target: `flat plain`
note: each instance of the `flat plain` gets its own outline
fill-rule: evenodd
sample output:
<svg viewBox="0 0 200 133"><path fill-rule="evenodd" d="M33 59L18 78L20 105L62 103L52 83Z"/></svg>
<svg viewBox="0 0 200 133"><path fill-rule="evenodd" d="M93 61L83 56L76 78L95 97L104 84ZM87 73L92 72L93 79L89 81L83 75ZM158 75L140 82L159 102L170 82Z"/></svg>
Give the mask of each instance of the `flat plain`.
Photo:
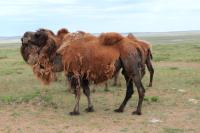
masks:
<svg viewBox="0 0 200 133"><path fill-rule="evenodd" d="M92 94L92 100L95 108L95 112L87 113L83 110L87 107L87 102L86 97L82 94L80 106L81 116L71 116L68 114L73 108L75 102L74 95L67 91L68 87L63 73L59 74L58 81L49 86L45 86L40 83L33 74L31 68L22 59L20 52L20 43L12 43L0 42L0 132L7 133L94 133L179 133L200 133L200 33L187 32L185 33L178 33L158 34L139 36L140 38L148 41L152 44L153 60L155 71L153 87L147 88L149 74L147 70L143 82L146 89L146 94L143 106L142 115L138 117L130 113L135 110L137 104L138 96L135 86L134 88L135 92L126 107L124 113L117 113L113 112L121 103L125 95L126 87L122 74L120 78L121 85L116 87L112 86L112 80L109 81L109 91L104 91L104 85L102 84L96 86L92 85L91 88L96 87L96 92Z"/></svg>

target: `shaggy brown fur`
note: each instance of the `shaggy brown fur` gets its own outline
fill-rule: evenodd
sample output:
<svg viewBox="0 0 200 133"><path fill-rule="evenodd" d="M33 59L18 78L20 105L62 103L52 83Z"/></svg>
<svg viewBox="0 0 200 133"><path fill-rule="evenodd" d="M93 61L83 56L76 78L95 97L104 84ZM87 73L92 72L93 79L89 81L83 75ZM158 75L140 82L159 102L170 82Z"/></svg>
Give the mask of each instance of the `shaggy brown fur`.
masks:
<svg viewBox="0 0 200 133"><path fill-rule="evenodd" d="M60 36L58 37L64 38L62 37L70 32L67 30L68 29L63 28L61 29L57 32L57 36Z"/></svg>
<svg viewBox="0 0 200 133"><path fill-rule="evenodd" d="M119 42L123 39L123 36L117 33L113 32L112 32L108 34L106 33L102 33L99 38L101 44L106 45L113 45Z"/></svg>
<svg viewBox="0 0 200 133"><path fill-rule="evenodd" d="M71 42L79 40L87 36L88 41L89 40L94 37L94 36L88 33L86 33L82 31L76 31L78 32L66 34L63 38L62 43L63 41L62 46L61 45L57 51L58 52L65 47L69 45L70 45Z"/></svg>
<svg viewBox="0 0 200 133"><path fill-rule="evenodd" d="M109 48L103 48L106 46L102 46L97 44L88 43L84 44L84 40L81 40L77 42L71 46L71 45L62 52L62 57L64 66L64 70L67 76L69 74L67 73L81 74L82 78L85 74L88 80L93 81L95 82L93 83L99 83L104 81L112 77L115 71L115 62L119 57L119 52L117 52L117 50Z"/></svg>
<svg viewBox="0 0 200 133"><path fill-rule="evenodd" d="M132 81L134 81L137 87L139 95L139 99L137 111L134 112L134 114L141 114L141 105L143 100L144 94L144 89L142 85L139 70L140 72L140 67L142 63L141 55L142 55L140 51L135 43L129 39L124 37L117 33L102 33L99 37L91 36L85 36L82 38L76 39L72 39L66 43L62 45L64 47L59 48L58 53L62 55L62 62L64 66L64 69L66 76L67 74L71 85L74 90L77 99L74 111L70 113L73 115L79 114L80 87L83 81L92 81L96 84L107 80L111 78L117 73L122 66L123 70L122 74L123 73L127 82L127 93L125 98L119 109L115 110L117 112L122 112L128 100L131 96L133 92L132 89ZM92 109L91 103L88 99L88 110ZM88 90L87 84L85 87L83 86L84 91ZM89 100L89 94L85 93Z"/></svg>
<svg viewBox="0 0 200 133"><path fill-rule="evenodd" d="M144 65L145 63L147 67L150 74L149 88L150 87L152 86L154 71L154 69L151 61L153 58L151 50L151 46L148 42L141 40L137 39L133 34L129 33L127 37L128 38L135 42L136 42L141 46L144 56L144 62L145 60ZM145 66L142 70L142 78L145 74Z"/></svg>
<svg viewBox="0 0 200 133"><path fill-rule="evenodd" d="M56 51L58 47L60 47L64 37L64 35L68 34L68 30L64 29L59 30L57 35L55 35L52 31L45 29L39 29L38 31L34 32L26 32L22 38L22 42L21 51L22 56L27 63L32 66L34 74L35 74L42 83L47 84L48 84L55 80L56 78L54 71L58 71L58 72L63 70L63 67L61 63L59 63L60 59L59 60L60 57L56 55Z"/></svg>
<svg viewBox="0 0 200 133"><path fill-rule="evenodd" d="M82 38L88 36L87 39L89 40L94 37L94 36L90 34L83 31L78 31L74 33L69 33L68 31L69 34L68 35L63 37L63 42L64 42L60 48L59 49L59 50L56 51L58 51L61 49L63 49L63 47L67 47L65 46L70 44L68 43L74 40L77 40ZM113 85L117 85L117 77L116 79L117 75L114 79L115 79ZM108 89L108 85L106 81L105 86L105 90ZM116 34L114 35L119 36L120 39L121 37L121 35L114 33L112 34ZM101 42L103 39L110 39L108 38L101 38ZM115 74L118 75L120 74ZM94 90L93 93L95 90L94 88Z"/></svg>
<svg viewBox="0 0 200 133"><path fill-rule="evenodd" d="M21 53L25 61L32 66L34 74L45 84L49 84L50 83L56 79L56 74L53 72L59 72L63 70L63 67L61 63L60 56L56 54L56 50L62 45L60 44L65 44L62 42L67 42L74 39L78 39L84 36L85 35L91 35L82 31L79 31L75 33L69 33L68 29L63 28L58 31L56 36L52 31L51 31L47 29L39 29L38 31L34 32L26 32L23 37L22 40ZM70 34L67 36L65 35ZM28 40L28 42L25 41Z"/></svg>

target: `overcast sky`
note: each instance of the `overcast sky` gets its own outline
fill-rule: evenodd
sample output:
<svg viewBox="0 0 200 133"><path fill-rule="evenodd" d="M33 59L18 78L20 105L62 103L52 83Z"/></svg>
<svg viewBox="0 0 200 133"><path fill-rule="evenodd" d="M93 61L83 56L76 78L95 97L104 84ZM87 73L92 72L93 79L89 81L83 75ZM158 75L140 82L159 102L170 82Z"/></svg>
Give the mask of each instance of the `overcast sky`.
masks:
<svg viewBox="0 0 200 133"><path fill-rule="evenodd" d="M156 31L154 32L171 31L196 30L200 30L200 0L0 0L0 5L1 9L0 14L0 36L5 36L22 35L26 31L33 31L39 28L47 28L51 29L56 32L59 28L64 27L68 28L71 31L82 30L94 33L110 31L123 32L149 32Z"/></svg>

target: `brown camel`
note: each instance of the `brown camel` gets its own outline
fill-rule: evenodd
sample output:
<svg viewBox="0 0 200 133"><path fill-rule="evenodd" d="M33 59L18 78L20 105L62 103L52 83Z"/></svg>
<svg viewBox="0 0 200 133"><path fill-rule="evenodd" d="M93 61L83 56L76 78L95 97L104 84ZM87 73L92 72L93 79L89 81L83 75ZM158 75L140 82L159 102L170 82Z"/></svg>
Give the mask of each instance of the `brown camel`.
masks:
<svg viewBox="0 0 200 133"><path fill-rule="evenodd" d="M88 106L87 110L90 111L94 109L91 103L89 92L89 87L88 85L89 81L93 81L95 84L100 83L108 79L112 78L119 69L122 68L122 72L126 80L127 84L127 93L125 98L123 102L119 108L114 111L119 112L123 112L125 106L127 102L130 98L133 93L133 81L138 89L139 96L139 100L137 109L133 114L141 114L141 107L144 96L145 91L142 84L141 80L140 71L142 62L140 50L136 46L133 42L117 33L104 33L98 37L90 36L86 36L83 38L75 40L62 44L63 47L58 49L58 53L62 55L62 62L64 66L64 70L66 75L67 75L70 82L72 88L76 96L76 104L74 110L70 113L73 115L79 114L80 87L82 86L85 94L88 98Z"/></svg>
<svg viewBox="0 0 200 133"><path fill-rule="evenodd" d="M150 74L149 88L150 87L152 87L153 77L154 73L154 69L152 64L152 60L153 58L151 50L150 45L148 42L141 40L137 39L132 33L129 33L127 37L128 38L136 42L141 46L144 54L144 60L148 70ZM141 71L143 71L142 74L142 78L145 74L145 68Z"/></svg>
<svg viewBox="0 0 200 133"><path fill-rule="evenodd" d="M140 49L136 46L134 42L129 39L124 37L117 33L106 33L102 34L98 37L93 36L89 34L85 35L81 37L72 36L68 33L65 38L69 38L58 48L59 42L55 37L56 36L52 34L47 30L42 29L36 32L29 32L25 33L22 39L22 43L21 52L23 57L26 62L30 64L31 60L33 60L33 70L35 65L39 67L37 72L43 74L38 78L44 79L48 83L53 81L52 78L57 70L55 70L55 65L60 65L60 64L64 66L64 71L75 94L76 98L76 103L73 112L69 113L72 115L76 115L79 114L80 86L81 88L82 86L84 94L88 97L88 108L86 109L88 112L93 111L93 106L90 97L89 82L100 83L112 78L119 70L121 68L126 81L127 87L127 91L124 100L118 109L114 110L117 112L123 112L125 106L127 102L131 97L133 93L133 81L138 89L139 98L137 110L132 113L141 115L141 109L145 91L141 81L140 73L143 60L142 55ZM31 56L36 57L33 59L31 57ZM54 51L57 50L57 53Z"/></svg>

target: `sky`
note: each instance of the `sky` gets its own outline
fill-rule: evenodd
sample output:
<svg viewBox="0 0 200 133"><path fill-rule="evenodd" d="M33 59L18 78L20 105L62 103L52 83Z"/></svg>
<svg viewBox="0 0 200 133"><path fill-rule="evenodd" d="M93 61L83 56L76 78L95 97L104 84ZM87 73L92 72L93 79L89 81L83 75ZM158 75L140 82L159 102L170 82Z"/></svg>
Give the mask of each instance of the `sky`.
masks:
<svg viewBox="0 0 200 133"><path fill-rule="evenodd" d="M59 29L63 27L67 28L69 31L73 32L78 30L82 30L87 32L96 33L113 31L114 32L156 32L177 31L196 30L200 30L200 0L0 0L0 5L1 9L0 14L0 36L18 36L22 35L26 31L34 31L40 28L47 28L53 30L55 33Z"/></svg>

